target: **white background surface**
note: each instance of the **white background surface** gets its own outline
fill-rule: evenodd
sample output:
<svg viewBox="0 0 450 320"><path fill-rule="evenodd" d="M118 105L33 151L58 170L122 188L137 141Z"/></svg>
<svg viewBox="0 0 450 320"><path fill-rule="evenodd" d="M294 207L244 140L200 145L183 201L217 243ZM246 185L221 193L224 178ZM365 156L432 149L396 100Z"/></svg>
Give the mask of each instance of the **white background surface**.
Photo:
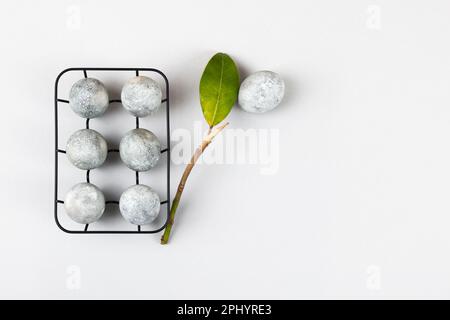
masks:
<svg viewBox="0 0 450 320"><path fill-rule="evenodd" d="M449 250L450 202L450 154L448 147L450 108L449 1L349 1L261 1L89 1L3 1L0 13L2 110L0 120L2 140L0 200L0 298L406 298L450 298ZM194 131L194 121L203 120L198 99L198 80L208 59L217 51L227 52L238 62L242 75L265 68L282 74L288 88L282 106L265 115L252 115L235 108L229 117L230 128L279 129L279 171L273 175L261 175L259 165L200 165L194 169L183 197L170 246L160 246L159 235L71 235L60 232L53 221L53 81L60 71L70 66L135 66L158 67L168 75L172 90L172 127ZM116 181L121 167L117 158L110 174L101 168L93 179L109 190L107 194L115 198L126 180ZM118 111L92 123L101 133L133 119ZM173 195L184 166L172 165L172 191ZM67 112L68 133L84 123ZM127 127L120 125L107 137L114 145ZM121 79L104 79L116 94L120 89ZM108 222L114 225L117 213Z"/></svg>

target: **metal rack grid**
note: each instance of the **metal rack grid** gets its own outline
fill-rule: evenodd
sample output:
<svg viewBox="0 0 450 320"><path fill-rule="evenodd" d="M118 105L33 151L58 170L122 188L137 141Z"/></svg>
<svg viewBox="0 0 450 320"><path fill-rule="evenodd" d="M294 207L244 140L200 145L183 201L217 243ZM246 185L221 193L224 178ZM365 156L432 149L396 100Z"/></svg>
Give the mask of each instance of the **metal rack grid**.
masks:
<svg viewBox="0 0 450 320"><path fill-rule="evenodd" d="M91 68L69 68L62 71L56 78L54 92L55 132L55 167L54 190L54 217L57 225L63 232L74 234L146 234L157 233L163 230L166 226L169 220L170 214L170 121L169 88L169 82L165 74L159 70L154 68ZM167 152L166 175L167 179L166 184L166 200L162 201L161 205L166 204L167 210L166 219L163 225L157 229L153 230L141 230L141 225L137 226L137 230L88 230L89 224L84 225L84 230L70 230L63 227L59 221L58 216L58 206L65 202L58 199L58 157L60 153L65 153L65 150L59 148L58 141L58 106L60 103L69 104L68 100L58 98L58 87L60 79L66 72L81 71L84 77L88 78L88 71L114 71L118 72L129 71L135 72L135 76L139 76L140 71L153 72L162 76L165 82L165 98L160 102L165 103L166 111L166 148L160 152ZM90 182L90 170L86 170L86 182ZM110 200L105 203L109 205L113 204L118 205L119 201ZM137 170L135 173L136 184L139 184L139 173ZM109 103L121 103L121 99L117 100L110 100ZM119 149L108 149L108 153L115 152L119 152ZM136 116L136 128L139 128L139 118ZM89 129L90 118L86 120L86 128Z"/></svg>

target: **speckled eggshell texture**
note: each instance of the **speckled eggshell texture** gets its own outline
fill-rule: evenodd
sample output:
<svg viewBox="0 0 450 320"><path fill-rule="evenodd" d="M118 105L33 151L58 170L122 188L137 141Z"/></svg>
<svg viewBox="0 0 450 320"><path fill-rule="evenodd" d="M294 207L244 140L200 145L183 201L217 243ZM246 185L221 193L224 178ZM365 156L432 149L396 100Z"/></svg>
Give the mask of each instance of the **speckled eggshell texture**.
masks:
<svg viewBox="0 0 450 320"><path fill-rule="evenodd" d="M105 198L101 190L94 185L89 183L79 183L71 188L65 198L64 203L65 211L72 220L81 224L89 224L100 219L105 210Z"/></svg>
<svg viewBox="0 0 450 320"><path fill-rule="evenodd" d="M136 225L142 225L150 223L156 219L160 211L160 199L157 193L149 187L145 185L134 185L124 191L120 198L119 205L120 211L123 217L129 222Z"/></svg>
<svg viewBox="0 0 450 320"><path fill-rule="evenodd" d="M147 171L156 165L160 158L161 152L161 145L157 137L151 132L145 129L140 128L138 129L134 129L126 133L122 139L119 146L120 156L122 160L126 165L126 166L135 171Z"/></svg>
<svg viewBox="0 0 450 320"><path fill-rule="evenodd" d="M145 117L157 111L161 105L162 93L160 86L156 81L148 77L142 76L138 76L128 80L126 84L122 87L121 98L122 104L126 110L136 117Z"/></svg>
<svg viewBox="0 0 450 320"><path fill-rule="evenodd" d="M278 106L284 96L285 86L284 82L278 74L270 71L259 71L248 76L241 84L238 99L239 104L242 109L248 112L257 113L263 113L271 110Z"/></svg>
<svg viewBox="0 0 450 320"><path fill-rule="evenodd" d="M101 134L94 130L90 129L81 129L72 134L69 139L66 146L66 154L71 163L78 168L84 170L90 170L101 166L106 159L108 150L106 141Z"/></svg>
<svg viewBox="0 0 450 320"><path fill-rule="evenodd" d="M109 105L109 97L106 88L99 80L92 78L85 78L76 82L72 87L69 94L69 104L73 111L81 117L84 118L95 118L101 116L105 112Z"/></svg>

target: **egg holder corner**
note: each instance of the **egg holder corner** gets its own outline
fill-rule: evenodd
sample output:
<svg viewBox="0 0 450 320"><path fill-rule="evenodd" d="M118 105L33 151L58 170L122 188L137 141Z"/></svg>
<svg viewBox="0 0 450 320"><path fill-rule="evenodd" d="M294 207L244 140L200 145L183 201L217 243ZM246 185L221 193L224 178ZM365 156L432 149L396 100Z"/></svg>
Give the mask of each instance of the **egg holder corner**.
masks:
<svg viewBox="0 0 450 320"><path fill-rule="evenodd" d="M169 220L170 214L170 132L169 81L165 74L160 70L153 68L68 68L59 73L55 81L54 94L54 109L55 131L55 157L54 168L55 172L54 181L54 218L57 225L62 231L72 234L149 234L161 232L166 226ZM81 72L84 78L88 78L88 71L133 72L135 76L139 76L139 72L150 72L158 74L164 79L165 85L165 98L160 102L165 105L166 110L165 114L166 126L166 148L161 150L161 153L167 152L166 171L166 200L161 201L161 205L166 205L166 218L164 224L156 230L142 230L140 225L137 226L137 230L88 230L89 224L84 225L84 230L70 230L65 228L60 222L58 218L58 207L65 202L58 199L58 188L59 176L58 161L60 153L65 153L65 150L59 148L58 135L58 108L59 104L64 104L68 105L69 101L58 97L58 87L60 78L67 72ZM120 201L108 200L105 205L118 205ZM86 182L90 183L90 170L86 170ZM139 172L135 171L136 184L139 184ZM121 99L109 100L109 103L121 103ZM119 149L108 149L108 153L115 152L119 152ZM139 128L139 118L136 116L136 124L135 128ZM89 123L90 119L88 117L85 128L89 130Z"/></svg>

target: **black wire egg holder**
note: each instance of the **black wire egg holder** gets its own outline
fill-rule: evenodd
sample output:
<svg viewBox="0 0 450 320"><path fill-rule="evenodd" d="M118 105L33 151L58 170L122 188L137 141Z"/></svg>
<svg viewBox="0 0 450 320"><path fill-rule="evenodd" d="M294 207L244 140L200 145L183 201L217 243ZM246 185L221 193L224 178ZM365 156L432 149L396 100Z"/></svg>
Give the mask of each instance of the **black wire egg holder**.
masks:
<svg viewBox="0 0 450 320"><path fill-rule="evenodd" d="M69 68L62 71L57 77L55 82L54 97L55 131L55 168L54 191L54 216L57 226L64 232L72 234L151 234L160 232L165 228L169 220L170 214L170 124L169 87L169 82L165 74L159 70L154 68ZM165 97L161 102L165 104L166 112L166 148L161 150L162 153L167 152L166 175L167 179L166 184L166 200L161 201L161 206L165 204L167 208L165 221L163 225L157 229L153 230L142 230L140 225L137 226L137 230L88 230L89 224L84 225L84 230L70 230L63 227L58 218L58 209L59 205L64 204L64 201L58 199L58 178L59 174L58 163L58 158L60 153L66 153L66 151L59 148L58 141L58 105L61 103L68 105L69 101L58 97L58 87L60 79L66 72L79 71L83 73L84 78L88 78L88 71L105 71L126 72L133 71L137 77L140 72L151 72L159 74L165 80ZM90 170L86 170L86 182L90 183ZM105 202L108 205L114 204L118 205L119 201L110 200ZM139 184L139 172L135 171L136 184ZM120 99L110 100L109 103L121 103ZM119 152L119 149L108 149L108 153ZM89 129L90 118L86 120L86 129ZM136 116L136 128L139 128L139 118Z"/></svg>

